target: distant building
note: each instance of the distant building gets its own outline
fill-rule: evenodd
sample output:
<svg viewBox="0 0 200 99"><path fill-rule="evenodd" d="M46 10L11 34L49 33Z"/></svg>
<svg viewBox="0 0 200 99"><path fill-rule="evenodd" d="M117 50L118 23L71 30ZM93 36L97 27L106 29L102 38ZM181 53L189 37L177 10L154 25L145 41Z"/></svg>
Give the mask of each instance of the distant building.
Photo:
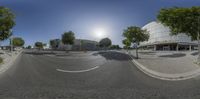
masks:
<svg viewBox="0 0 200 99"><path fill-rule="evenodd" d="M3 50L10 50L10 46L0 46L0 49Z"/></svg>
<svg viewBox="0 0 200 99"><path fill-rule="evenodd" d="M50 45L47 43L43 45L43 49L50 49Z"/></svg>
<svg viewBox="0 0 200 99"><path fill-rule="evenodd" d="M72 50L72 45L66 45L64 44L60 41L59 45L57 49L58 50Z"/></svg>
<svg viewBox="0 0 200 99"><path fill-rule="evenodd" d="M60 39L54 39L54 42L56 42L55 45L50 47L51 48L55 50L97 50L98 49L97 44L98 46L98 42L90 40L80 39L75 39L74 44L72 45L66 45L62 43Z"/></svg>
<svg viewBox="0 0 200 99"><path fill-rule="evenodd" d="M52 42L53 46L50 46L50 48L55 50L58 49L60 44L61 44L61 40L59 39L54 39L50 40L50 45Z"/></svg>
<svg viewBox="0 0 200 99"><path fill-rule="evenodd" d="M169 34L171 33L169 28L160 23L156 22L151 22L149 23L143 27L142 28L142 29L146 29L149 33L149 37L150 36L148 41L142 42L140 43L140 47L142 47L155 50L178 50L176 51L181 50L192 50L196 49L197 43L192 41L191 39L192 38L188 36L183 33L182 34L174 35L173 36Z"/></svg>
<svg viewBox="0 0 200 99"><path fill-rule="evenodd" d="M98 42L90 40L81 39L77 39L73 42L75 43L72 45L72 50L97 50L98 49L97 44L98 46Z"/></svg>
<svg viewBox="0 0 200 99"><path fill-rule="evenodd" d="M11 46L0 46L0 49L3 50L11 50ZM15 46L14 45L13 50L20 50L24 48L19 46Z"/></svg>
<svg viewBox="0 0 200 99"><path fill-rule="evenodd" d="M14 50L18 51L23 49L23 47L14 47Z"/></svg>

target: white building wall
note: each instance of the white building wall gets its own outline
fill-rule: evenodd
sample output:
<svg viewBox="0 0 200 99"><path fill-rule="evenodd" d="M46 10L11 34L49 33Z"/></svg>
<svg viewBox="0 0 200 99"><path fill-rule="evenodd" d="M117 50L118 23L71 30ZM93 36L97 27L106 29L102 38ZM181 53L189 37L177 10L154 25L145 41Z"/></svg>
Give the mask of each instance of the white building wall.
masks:
<svg viewBox="0 0 200 99"><path fill-rule="evenodd" d="M61 42L60 43L58 47L58 49L63 50L71 50L72 49L72 45L66 44L68 45L66 45Z"/></svg>
<svg viewBox="0 0 200 99"><path fill-rule="evenodd" d="M50 49L50 46L47 42L46 46L42 47L45 49Z"/></svg>
<svg viewBox="0 0 200 99"><path fill-rule="evenodd" d="M142 29L146 29L149 32L150 36L148 41L140 43L142 44L140 45L145 44L150 44L157 43L161 42L159 43L166 42L164 43L169 42L191 42L191 37L188 36L184 34L180 34L172 36L170 34L170 30L169 28L165 26L160 23L153 21L155 22L151 22L143 27L142 28Z"/></svg>

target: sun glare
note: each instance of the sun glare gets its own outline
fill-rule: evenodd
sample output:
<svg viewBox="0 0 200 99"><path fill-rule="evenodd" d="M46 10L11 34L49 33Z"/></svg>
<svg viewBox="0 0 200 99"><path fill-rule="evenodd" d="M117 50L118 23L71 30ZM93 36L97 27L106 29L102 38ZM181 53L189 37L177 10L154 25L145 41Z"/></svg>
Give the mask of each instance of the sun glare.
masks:
<svg viewBox="0 0 200 99"><path fill-rule="evenodd" d="M99 28L97 29L95 29L94 32L94 36L98 38L103 38L106 34L106 33L105 29Z"/></svg>

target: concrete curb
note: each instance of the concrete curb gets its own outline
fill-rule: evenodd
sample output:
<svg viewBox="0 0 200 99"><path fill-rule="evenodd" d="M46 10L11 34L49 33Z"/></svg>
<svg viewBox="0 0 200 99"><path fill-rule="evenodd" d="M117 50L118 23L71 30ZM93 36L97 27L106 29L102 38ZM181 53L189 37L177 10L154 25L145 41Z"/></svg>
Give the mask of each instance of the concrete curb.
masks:
<svg viewBox="0 0 200 99"><path fill-rule="evenodd" d="M22 50L18 53L16 54L18 55L13 56L9 62L1 65L0 70L0 74L4 72L10 68L10 65L11 67L17 58L18 57L20 56L23 51Z"/></svg>
<svg viewBox="0 0 200 99"><path fill-rule="evenodd" d="M198 76L200 76L200 69L195 70L193 71L182 73L174 74L170 74L158 72L147 68L141 64L135 59L134 59L126 52L122 52L120 53L124 53L130 56L132 60L131 62L136 65L136 67L144 73L151 77L159 79L164 80L174 81L185 80L197 77ZM119 52L121 51L116 51Z"/></svg>

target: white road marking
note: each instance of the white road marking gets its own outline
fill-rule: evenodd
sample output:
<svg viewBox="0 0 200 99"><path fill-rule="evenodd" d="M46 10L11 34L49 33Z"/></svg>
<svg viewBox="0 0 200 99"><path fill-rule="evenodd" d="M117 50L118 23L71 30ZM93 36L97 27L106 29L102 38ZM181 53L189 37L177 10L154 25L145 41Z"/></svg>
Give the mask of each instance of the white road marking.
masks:
<svg viewBox="0 0 200 99"><path fill-rule="evenodd" d="M79 73L86 72L99 68L99 66L97 66L92 68L84 70L71 71L67 70L57 69L56 70L60 72L73 73Z"/></svg>

